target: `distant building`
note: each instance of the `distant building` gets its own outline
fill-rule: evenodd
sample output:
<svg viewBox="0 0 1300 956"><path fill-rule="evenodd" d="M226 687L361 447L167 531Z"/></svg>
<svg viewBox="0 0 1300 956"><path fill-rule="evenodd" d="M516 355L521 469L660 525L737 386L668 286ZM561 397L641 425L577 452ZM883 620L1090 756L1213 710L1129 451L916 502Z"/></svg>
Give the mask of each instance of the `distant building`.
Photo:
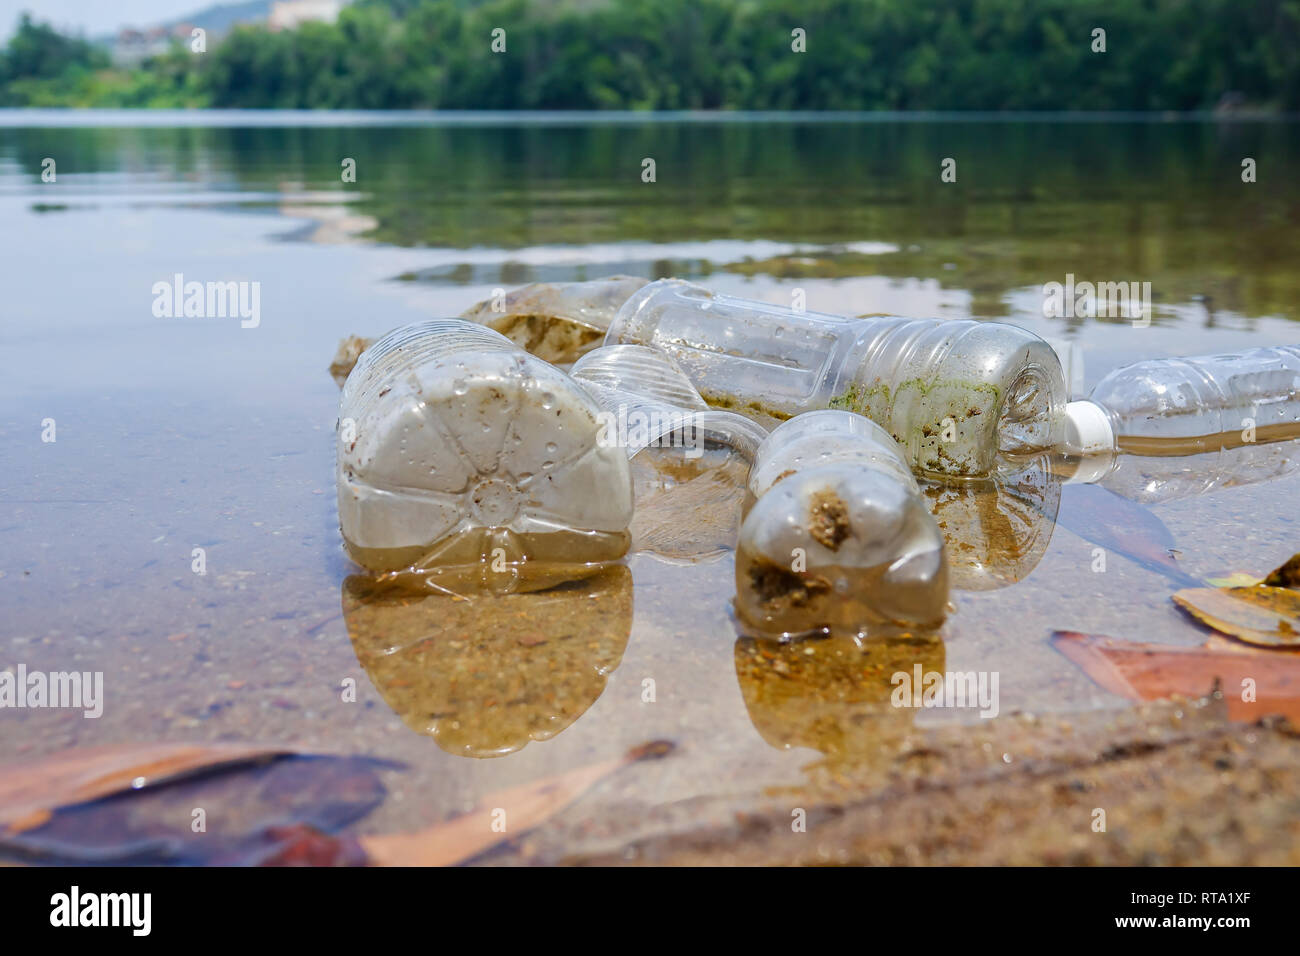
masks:
<svg viewBox="0 0 1300 956"><path fill-rule="evenodd" d="M267 23L270 30L291 30L307 22L317 22L332 23L336 21L344 4L343 0L277 0L272 4Z"/></svg>
<svg viewBox="0 0 1300 956"><path fill-rule="evenodd" d="M188 43L191 39L193 27L190 23L180 23L167 27L161 26L145 29L122 28L113 41L112 54L114 62L120 65L132 65L148 58L166 53L174 42Z"/></svg>

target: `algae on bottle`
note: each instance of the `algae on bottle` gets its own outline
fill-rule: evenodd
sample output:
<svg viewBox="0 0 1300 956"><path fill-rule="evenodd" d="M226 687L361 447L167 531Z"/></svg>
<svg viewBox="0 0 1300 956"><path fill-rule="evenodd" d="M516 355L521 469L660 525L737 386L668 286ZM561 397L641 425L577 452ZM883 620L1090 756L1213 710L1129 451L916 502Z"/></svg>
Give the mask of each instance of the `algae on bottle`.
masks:
<svg viewBox="0 0 1300 956"><path fill-rule="evenodd" d="M680 280L659 280L633 293L614 318L605 342L648 344L671 354L710 403L781 421L813 409L834 408L860 413L881 425L902 449L908 463L915 471L966 477L986 476L999 470L1000 462L1050 449L1062 438L1068 392L1059 360L1051 347L1039 337L1015 326L966 320L886 318L847 319L719 294Z"/></svg>

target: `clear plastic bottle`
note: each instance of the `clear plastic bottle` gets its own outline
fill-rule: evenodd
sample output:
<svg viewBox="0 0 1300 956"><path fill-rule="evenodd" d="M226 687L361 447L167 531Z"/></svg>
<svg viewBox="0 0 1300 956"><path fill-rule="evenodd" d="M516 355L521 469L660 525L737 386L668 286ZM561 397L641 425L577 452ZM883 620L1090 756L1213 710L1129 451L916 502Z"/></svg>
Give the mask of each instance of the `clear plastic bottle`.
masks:
<svg viewBox="0 0 1300 956"><path fill-rule="evenodd" d="M501 333L521 348L550 363L567 366L601 344L614 315L630 295L650 281L642 278L614 276L601 279L558 284L534 283L478 302L460 315ZM374 338L351 335L342 340L329 371L341 387L361 354L376 342Z"/></svg>
<svg viewBox="0 0 1300 956"><path fill-rule="evenodd" d="M590 352L573 367L572 376L601 403L605 442L623 445L631 458L636 507L632 525L633 549L671 563L694 563L724 556L733 549L739 527L741 495L755 454L768 432L762 425L738 414L710 409L675 362L663 352L639 345L613 345Z"/></svg>
<svg viewBox="0 0 1300 956"><path fill-rule="evenodd" d="M573 379L488 329L462 319L437 319L394 330L364 352L346 382L341 396L337 469L340 526L348 552L357 563L373 571L396 572L430 587L455 591L482 588L497 591L538 588L579 577L621 557L627 552L633 504L629 461L624 451L600 444L599 405Z"/></svg>
<svg viewBox="0 0 1300 956"><path fill-rule="evenodd" d="M522 348L552 363L567 364L600 345L613 317L629 296L650 281L640 277L613 276L605 278L565 283L534 283L513 290L500 297L486 299L462 313L462 317L474 320L504 334Z"/></svg>
<svg viewBox="0 0 1300 956"><path fill-rule="evenodd" d="M574 365L570 374L599 401L605 414L601 419L608 425L606 439L626 447L630 458L646 447L681 447L687 457L699 457L708 443L730 446L751 459L767 435L767 430L752 420L738 414L710 409L685 373L666 353L640 345L613 345L590 352Z"/></svg>
<svg viewBox="0 0 1300 956"><path fill-rule="evenodd" d="M678 280L658 280L633 293L614 318L605 342L649 344L672 355L709 403L782 420L813 409L840 408L863 414L880 424L902 447L905 459L914 470L957 476L984 476L997 470L1000 455L1023 456L1054 446L1062 435L1067 392L1059 360L1048 344L1030 332L1009 325L971 321L891 318L847 319L727 296Z"/></svg>
<svg viewBox="0 0 1300 956"><path fill-rule="evenodd" d="M1219 355L1142 361L1113 371L1098 383L1087 401L1071 402L1067 408L1066 451L1078 454L1116 451L1154 457L1191 455L1300 437L1300 346L1280 346Z"/></svg>
<svg viewBox="0 0 1300 956"><path fill-rule="evenodd" d="M824 410L807 413L777 427L760 447L750 474L736 556L737 615L760 636L785 638L820 633L866 635L898 628L937 628L946 614L949 588L948 567L943 538L912 475L893 440L874 422L848 411Z"/></svg>

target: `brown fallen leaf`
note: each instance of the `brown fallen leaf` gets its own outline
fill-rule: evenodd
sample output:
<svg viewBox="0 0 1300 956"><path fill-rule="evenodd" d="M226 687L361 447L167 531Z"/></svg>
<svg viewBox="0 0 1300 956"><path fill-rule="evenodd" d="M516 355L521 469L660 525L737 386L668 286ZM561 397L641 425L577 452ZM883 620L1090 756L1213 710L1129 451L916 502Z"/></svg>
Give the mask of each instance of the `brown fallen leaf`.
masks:
<svg viewBox="0 0 1300 956"><path fill-rule="evenodd" d="M13 834L43 824L58 808L92 800L125 790L136 790L231 764L262 761L293 752L289 749L242 745L162 744L75 749L30 761L0 766L0 826Z"/></svg>
<svg viewBox="0 0 1300 956"><path fill-rule="evenodd" d="M1229 650L1225 641L1198 647L1134 643L1094 634L1057 630L1050 639L1053 647L1078 666L1102 688L1130 699L1149 701L1179 695L1196 698L1207 695L1218 682L1231 720L1252 721L1269 714L1281 713L1293 721L1300 721L1300 656L1282 655L1234 644ZM1253 682L1255 700L1243 700L1246 679Z"/></svg>
<svg viewBox="0 0 1300 956"><path fill-rule="evenodd" d="M1173 596L1173 600L1196 619L1221 632L1251 644L1281 648L1300 647L1300 592L1289 588L1255 585L1250 587L1214 588L1191 588L1178 591Z"/></svg>
<svg viewBox="0 0 1300 956"><path fill-rule="evenodd" d="M416 832L360 837L359 842L373 866L449 866L466 862L502 842L519 837L569 805L596 783L625 766L646 759L657 759L671 752L675 745L667 741L654 741L632 749L622 756L486 796L474 810L443 823ZM507 813L508 832L493 830L494 812L498 807Z"/></svg>
<svg viewBox="0 0 1300 956"><path fill-rule="evenodd" d="M221 765L135 789L128 789L53 810L43 824L18 831L0 827L0 859L42 864L147 865L265 865L269 863L364 864L365 856L355 842L336 835L345 827L362 819L384 800L387 792L379 773L401 765L362 756L282 754L263 761ZM193 810L202 807L204 826L196 831L191 828ZM323 853L332 839L337 845Z"/></svg>
<svg viewBox="0 0 1300 956"><path fill-rule="evenodd" d="M1273 571L1264 579L1263 584L1274 587L1300 589L1300 553L1296 553L1282 565Z"/></svg>

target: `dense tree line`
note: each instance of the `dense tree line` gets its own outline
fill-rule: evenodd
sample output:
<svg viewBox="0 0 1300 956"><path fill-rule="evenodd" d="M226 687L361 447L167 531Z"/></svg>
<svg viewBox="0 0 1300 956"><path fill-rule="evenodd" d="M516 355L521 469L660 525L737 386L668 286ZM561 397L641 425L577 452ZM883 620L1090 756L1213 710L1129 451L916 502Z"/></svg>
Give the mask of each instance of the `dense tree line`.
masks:
<svg viewBox="0 0 1300 956"><path fill-rule="evenodd" d="M240 26L199 54L180 44L134 69L112 68L103 50L25 19L0 57L0 105L189 106L264 108L994 110L1208 110L1229 101L1266 109L1300 110L1300 0L1114 0L1096 5L1075 0L572 0L538 3L525 0L358 0L333 24L307 24L285 33Z"/></svg>

